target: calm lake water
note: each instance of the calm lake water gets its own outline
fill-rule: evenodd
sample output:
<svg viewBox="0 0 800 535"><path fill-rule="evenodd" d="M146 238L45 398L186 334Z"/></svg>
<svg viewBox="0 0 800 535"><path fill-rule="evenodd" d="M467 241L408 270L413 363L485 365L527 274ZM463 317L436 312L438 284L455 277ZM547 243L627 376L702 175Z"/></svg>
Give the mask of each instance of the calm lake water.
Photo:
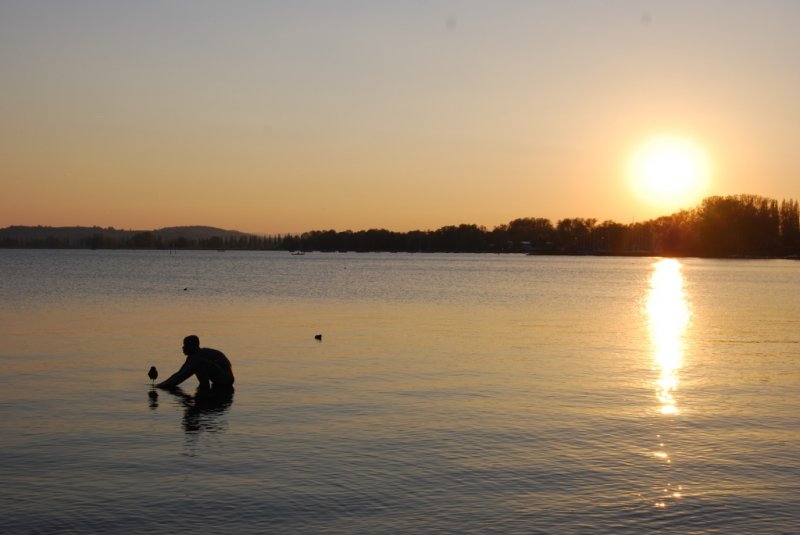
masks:
<svg viewBox="0 0 800 535"><path fill-rule="evenodd" d="M297 533L797 533L800 528L800 261L721 261L692 259L533 257L510 255L307 254L240 252L27 251L4 250L0 252L0 408L0 519L3 533L173 533L178 532ZM153 390L145 373L154 364L165 378L182 364L181 341L186 334L199 334L202 344L226 352L237 376L234 398L217 402L195 397L196 379L185 382L182 394Z"/></svg>

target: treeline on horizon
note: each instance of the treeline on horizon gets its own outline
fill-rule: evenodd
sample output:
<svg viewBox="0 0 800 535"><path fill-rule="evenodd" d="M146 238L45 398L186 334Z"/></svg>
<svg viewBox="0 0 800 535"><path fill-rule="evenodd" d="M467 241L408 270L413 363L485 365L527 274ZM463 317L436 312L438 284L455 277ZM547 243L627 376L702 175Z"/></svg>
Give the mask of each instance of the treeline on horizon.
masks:
<svg viewBox="0 0 800 535"><path fill-rule="evenodd" d="M218 229L216 235L186 237L164 234L157 231L123 231L93 227L80 238L52 235L23 238L10 233L0 234L0 248L73 248L263 250L342 252L440 252L562 254L690 256L707 257L800 257L800 210L796 200L778 201L755 195L709 196L696 208L646 221L627 224L583 218L565 218L554 223L544 218L520 218L492 229L472 224L446 226L436 230L401 232L378 229L355 231L315 230L296 235L257 236Z"/></svg>

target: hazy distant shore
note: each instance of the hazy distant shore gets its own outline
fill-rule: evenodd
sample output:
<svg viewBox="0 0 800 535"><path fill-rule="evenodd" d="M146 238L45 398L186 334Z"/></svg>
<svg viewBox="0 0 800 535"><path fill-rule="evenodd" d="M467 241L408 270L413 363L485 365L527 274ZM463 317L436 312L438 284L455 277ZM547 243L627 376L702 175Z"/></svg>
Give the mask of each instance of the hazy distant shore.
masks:
<svg viewBox="0 0 800 535"><path fill-rule="evenodd" d="M0 229L0 248L206 250L256 250L346 252L453 252L476 253L522 253L550 255L661 256L732 258L800 258L800 211L797 200L778 201L753 195L706 198L698 208L647 221L628 224L584 218L561 219L555 224L544 218L520 218L492 229L472 224L446 226L436 230L398 232L382 229L354 231L316 230L300 234L258 235L206 226L171 227L148 231L95 227L12 226Z"/></svg>

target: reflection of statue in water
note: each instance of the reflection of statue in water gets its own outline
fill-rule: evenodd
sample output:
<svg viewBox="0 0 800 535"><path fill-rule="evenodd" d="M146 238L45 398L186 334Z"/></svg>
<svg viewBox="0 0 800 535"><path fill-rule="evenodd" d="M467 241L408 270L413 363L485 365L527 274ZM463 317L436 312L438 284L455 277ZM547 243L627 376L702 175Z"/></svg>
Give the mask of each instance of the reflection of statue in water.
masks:
<svg viewBox="0 0 800 535"><path fill-rule="evenodd" d="M189 395L178 387L169 390L180 402L184 407L184 415L182 421L183 430L187 433L197 433L203 431L215 432L222 430L224 422L220 417L232 406L234 389L230 388L208 389L198 388L194 395Z"/></svg>

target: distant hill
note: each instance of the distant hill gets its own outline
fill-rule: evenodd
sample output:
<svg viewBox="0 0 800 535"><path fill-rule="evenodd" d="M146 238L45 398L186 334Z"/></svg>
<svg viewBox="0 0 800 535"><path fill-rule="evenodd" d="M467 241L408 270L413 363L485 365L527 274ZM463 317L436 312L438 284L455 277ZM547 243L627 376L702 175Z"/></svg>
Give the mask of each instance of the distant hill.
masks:
<svg viewBox="0 0 800 535"><path fill-rule="evenodd" d="M0 229L0 246L10 247L19 246L50 247L111 247L167 245L178 242L189 245L214 240L221 243L253 236L246 233L206 226L192 226L170 227L153 230L124 230L111 227L80 227L11 226Z"/></svg>
<svg viewBox="0 0 800 535"><path fill-rule="evenodd" d="M214 237L226 238L233 238L246 237L252 235L234 230L228 230L207 226L180 226L176 227L165 227L152 232L168 241L183 237L189 240L203 240L210 239Z"/></svg>

